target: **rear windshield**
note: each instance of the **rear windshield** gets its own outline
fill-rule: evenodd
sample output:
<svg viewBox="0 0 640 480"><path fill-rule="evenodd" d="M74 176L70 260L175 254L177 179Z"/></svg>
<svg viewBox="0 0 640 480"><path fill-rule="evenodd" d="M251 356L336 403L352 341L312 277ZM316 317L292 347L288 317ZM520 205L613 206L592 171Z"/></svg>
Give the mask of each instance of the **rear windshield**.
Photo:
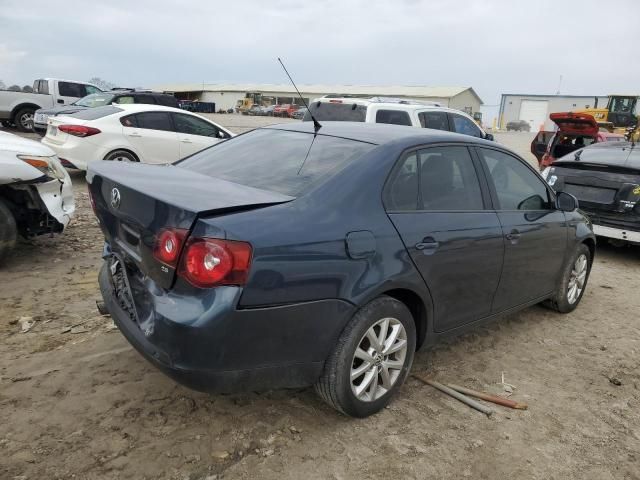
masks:
<svg viewBox="0 0 640 480"><path fill-rule="evenodd" d="M97 93L95 94L91 94L84 97L73 103L77 105L91 108L108 105L112 103L115 94L107 93Z"/></svg>
<svg viewBox="0 0 640 480"><path fill-rule="evenodd" d="M307 133L266 129L259 129L218 144L179 162L179 166L193 170L206 175L257 188L293 196L299 196L326 181L340 171L351 161L371 150L375 145L352 140L320 135L316 136Z"/></svg>
<svg viewBox="0 0 640 480"><path fill-rule="evenodd" d="M309 112L305 113L304 121L310 121L312 113L314 118L320 122L325 121L341 121L364 122L366 117L366 106L348 103L330 103L317 101L312 103L309 107Z"/></svg>
<svg viewBox="0 0 640 480"><path fill-rule="evenodd" d="M103 107L91 108L86 110L82 110L71 115L73 117L85 120L94 120L123 111L122 109L112 106L105 106Z"/></svg>

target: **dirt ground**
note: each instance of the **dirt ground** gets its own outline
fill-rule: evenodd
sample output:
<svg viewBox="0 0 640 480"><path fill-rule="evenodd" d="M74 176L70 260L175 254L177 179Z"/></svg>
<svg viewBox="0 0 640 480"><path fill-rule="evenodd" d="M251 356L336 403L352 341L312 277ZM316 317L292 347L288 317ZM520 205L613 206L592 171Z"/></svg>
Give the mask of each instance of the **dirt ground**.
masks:
<svg viewBox="0 0 640 480"><path fill-rule="evenodd" d="M73 174L78 210L72 225L62 236L23 241L7 264L0 268L0 479L311 479L447 478L612 480L640 478L640 248L600 245L586 294L577 310L564 316L536 306L417 355L413 372L427 372L437 379L503 395L513 385L511 398L529 403L526 412L497 407L491 419L411 377L389 408L366 420L344 418L321 402L310 389L224 396L201 394L177 385L139 357L108 319L99 315L94 304L99 297L96 278L103 243L91 211L82 174ZM262 118L216 115L216 119L238 132L264 122ZM526 155L531 134L499 134L497 139Z"/></svg>

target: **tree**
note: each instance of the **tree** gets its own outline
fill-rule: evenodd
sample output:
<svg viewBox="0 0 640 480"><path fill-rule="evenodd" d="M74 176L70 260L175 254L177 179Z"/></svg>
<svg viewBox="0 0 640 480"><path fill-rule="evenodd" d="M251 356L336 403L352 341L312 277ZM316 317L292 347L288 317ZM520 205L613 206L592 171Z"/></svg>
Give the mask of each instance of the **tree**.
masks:
<svg viewBox="0 0 640 480"><path fill-rule="evenodd" d="M33 93L33 89L30 85L26 85L22 87L22 92L29 93Z"/></svg>
<svg viewBox="0 0 640 480"><path fill-rule="evenodd" d="M103 90L110 90L116 87L116 85L108 81L102 79L98 77L94 77L87 81Z"/></svg>
<svg viewBox="0 0 640 480"><path fill-rule="evenodd" d="M10 91L20 92L21 91L21 87L18 85L12 85L7 89Z"/></svg>
<svg viewBox="0 0 640 480"><path fill-rule="evenodd" d="M6 88L6 87L5 83L1 80L0 81L0 90L5 90Z"/></svg>

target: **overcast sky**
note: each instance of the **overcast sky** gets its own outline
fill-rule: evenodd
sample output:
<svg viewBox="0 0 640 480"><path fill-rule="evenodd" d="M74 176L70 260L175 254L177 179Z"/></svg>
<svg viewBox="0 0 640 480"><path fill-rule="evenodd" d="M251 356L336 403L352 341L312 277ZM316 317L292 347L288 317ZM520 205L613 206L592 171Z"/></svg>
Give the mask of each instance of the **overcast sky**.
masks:
<svg viewBox="0 0 640 480"><path fill-rule="evenodd" d="M326 0L306 1L278 0L192 1L140 0L78 1L0 0L0 78L6 84L31 84L34 78L45 76L84 80L97 76L121 86L149 86L174 82L235 82L286 83L286 79L275 59L281 55L297 83L453 86L472 86L487 105L498 104L500 93L555 93L562 75L561 93L589 95L640 91L640 65L636 52L639 40L640 0L525 1L367 0Z"/></svg>

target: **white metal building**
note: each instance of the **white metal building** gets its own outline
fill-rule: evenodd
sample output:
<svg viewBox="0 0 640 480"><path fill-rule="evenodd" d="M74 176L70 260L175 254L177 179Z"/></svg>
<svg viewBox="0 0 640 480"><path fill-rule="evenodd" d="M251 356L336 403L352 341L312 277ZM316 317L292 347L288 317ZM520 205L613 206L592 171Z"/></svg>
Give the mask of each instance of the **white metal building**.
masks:
<svg viewBox="0 0 640 480"><path fill-rule="evenodd" d="M302 84L298 86L303 97L308 101L329 94L369 95L374 96L402 98L436 102L445 106L465 111L470 114L480 111L480 107L483 103L472 87L438 87L416 86L378 86ZM215 102L217 110L233 108L237 105L238 100L244 99L247 93L262 93L263 104L301 103L293 87L288 84L174 84L160 85L153 88L174 93L178 98L208 102Z"/></svg>
<svg viewBox="0 0 640 480"><path fill-rule="evenodd" d="M531 127L531 131L539 131L542 124L545 130L553 130L554 124L549 119L549 113L570 111L587 108L594 108L596 96L550 95L504 94L502 93L499 112L499 126L504 129L508 122L522 120L527 121ZM607 96L597 96L599 106L607 106Z"/></svg>

